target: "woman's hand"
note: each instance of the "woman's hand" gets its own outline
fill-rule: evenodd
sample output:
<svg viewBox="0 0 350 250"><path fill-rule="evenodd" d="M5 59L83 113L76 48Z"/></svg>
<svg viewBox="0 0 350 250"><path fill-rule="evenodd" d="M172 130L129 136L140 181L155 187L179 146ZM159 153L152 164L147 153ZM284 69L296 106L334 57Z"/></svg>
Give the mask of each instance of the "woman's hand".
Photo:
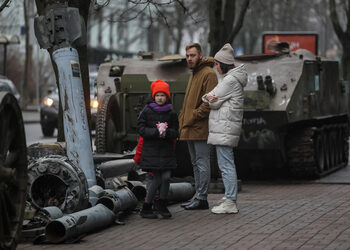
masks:
<svg viewBox="0 0 350 250"><path fill-rule="evenodd" d="M207 93L206 98L210 103L216 102L218 99L218 97L214 94L208 94Z"/></svg>
<svg viewBox="0 0 350 250"><path fill-rule="evenodd" d="M166 131L165 131L161 133L160 134L160 138L165 138L166 136Z"/></svg>

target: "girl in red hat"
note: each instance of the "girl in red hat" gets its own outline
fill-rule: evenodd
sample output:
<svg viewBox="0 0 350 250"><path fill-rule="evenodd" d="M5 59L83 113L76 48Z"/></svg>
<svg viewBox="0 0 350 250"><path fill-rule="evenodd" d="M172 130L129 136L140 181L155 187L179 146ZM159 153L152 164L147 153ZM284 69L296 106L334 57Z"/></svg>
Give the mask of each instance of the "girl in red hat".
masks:
<svg viewBox="0 0 350 250"><path fill-rule="evenodd" d="M167 197L169 189L169 181L171 174L171 169L177 168L176 157L173 145L173 140L178 138L178 120L176 112L172 108L172 106L169 102L170 98L169 85L165 82L161 80L157 80L151 84L152 96L152 101L148 103L139 116L138 121L138 132L143 139L143 143L140 166L142 170L147 172L152 171L153 177L149 186L148 186L146 198L140 213L141 217L146 218L158 218L154 212L152 206L158 187L160 199L157 203L157 209L164 219L172 216L167 207Z"/></svg>

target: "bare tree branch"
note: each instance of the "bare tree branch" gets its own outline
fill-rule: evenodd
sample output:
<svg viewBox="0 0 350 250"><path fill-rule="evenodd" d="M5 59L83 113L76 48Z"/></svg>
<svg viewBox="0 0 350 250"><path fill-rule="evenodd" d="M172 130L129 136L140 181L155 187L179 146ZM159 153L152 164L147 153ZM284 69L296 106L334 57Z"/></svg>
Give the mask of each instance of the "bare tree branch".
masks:
<svg viewBox="0 0 350 250"><path fill-rule="evenodd" d="M335 0L329 0L329 3L330 15L334 30L337 35L341 41L346 39L345 33L342 29L339 20L336 8Z"/></svg>
<svg viewBox="0 0 350 250"><path fill-rule="evenodd" d="M346 31L349 35L350 31L350 0L348 0L347 5L345 2L344 7L346 13L347 19L347 27Z"/></svg>
<svg viewBox="0 0 350 250"><path fill-rule="evenodd" d="M104 7L108 6L110 2L110 0L105 0L105 2L101 4L98 4L96 1L94 4L94 8L97 12L98 11Z"/></svg>
<svg viewBox="0 0 350 250"><path fill-rule="evenodd" d="M240 30L243 24L244 18L246 13L249 6L250 0L245 0L243 4L242 5L238 19L234 27L232 32L229 37L228 42L231 43L232 43L235 37Z"/></svg>
<svg viewBox="0 0 350 250"><path fill-rule="evenodd" d="M11 1L12 0L5 0L0 6L0 13L4 8L9 7L9 5Z"/></svg>
<svg viewBox="0 0 350 250"><path fill-rule="evenodd" d="M164 21L164 22L168 23L168 20L165 15L165 11L160 9L159 7L167 6L172 5L178 4L182 8L184 13L187 13L190 18L196 23L200 22L194 18L185 5L182 0L170 0L166 2L159 2L152 0L127 0L130 1L128 2L133 4L133 6L124 10L121 14L117 13L116 12L116 16L120 16L115 20L113 20L109 19L109 15L107 15L103 18L108 20L111 22L128 22L133 20L139 17L140 13L144 12L147 8L151 8L152 6L157 10L156 15L161 16ZM130 15L128 14L133 12L137 12L134 16L124 19L124 16L128 16ZM140 10L135 10L138 6L142 6L140 5L146 5ZM151 15L152 11L148 11L151 18ZM110 0L105 0L108 1L108 5L110 2Z"/></svg>
<svg viewBox="0 0 350 250"><path fill-rule="evenodd" d="M158 5L155 5L156 11L157 9L158 16L162 17L160 18L163 19L164 22L167 27L170 27L168 21L167 22L167 17L165 15L160 9Z"/></svg>

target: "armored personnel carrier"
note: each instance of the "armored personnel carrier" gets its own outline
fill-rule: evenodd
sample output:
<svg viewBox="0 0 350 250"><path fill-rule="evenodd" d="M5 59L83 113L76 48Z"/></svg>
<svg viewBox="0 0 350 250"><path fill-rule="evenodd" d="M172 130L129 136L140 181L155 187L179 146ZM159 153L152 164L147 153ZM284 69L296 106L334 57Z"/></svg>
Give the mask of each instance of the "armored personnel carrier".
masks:
<svg viewBox="0 0 350 250"><path fill-rule="evenodd" d="M317 177L328 173L347 164L348 158L349 102L349 83L339 79L339 69L338 62L317 57L307 50L300 49L292 53L266 54L251 56L242 56L237 59L237 63L245 63L249 75L248 84L245 90L245 99L243 129L240 142L236 154L241 175L262 174L269 169L288 169L290 173L297 177Z"/></svg>
<svg viewBox="0 0 350 250"><path fill-rule="evenodd" d="M237 57L237 64L245 64L248 74L248 83L245 89L245 98L243 128L239 145L236 149L235 159L239 177L244 178L254 176L263 176L269 172L282 172L301 178L311 178L324 175L346 165L348 160L349 102L349 83L339 79L339 62L317 57L307 50L300 49L292 53L287 52L272 54L249 55ZM136 131L138 114L144 105L147 97L150 93L150 83L155 80L161 79L169 83L172 100L175 109L178 113L181 107L189 74L184 56L173 56L160 59L126 59L100 64L97 80L98 98L100 105L97 117L96 142L97 153L116 152L121 153L133 149L137 142L138 135ZM181 171L185 171L190 164L185 146L177 155Z"/></svg>

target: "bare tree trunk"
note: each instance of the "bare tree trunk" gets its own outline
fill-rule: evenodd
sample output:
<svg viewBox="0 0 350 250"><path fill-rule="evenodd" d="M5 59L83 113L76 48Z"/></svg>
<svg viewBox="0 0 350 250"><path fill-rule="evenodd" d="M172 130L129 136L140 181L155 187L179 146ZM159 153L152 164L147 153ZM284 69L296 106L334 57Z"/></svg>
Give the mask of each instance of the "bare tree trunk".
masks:
<svg viewBox="0 0 350 250"><path fill-rule="evenodd" d="M162 50L167 53L170 53L169 47L170 43L170 35L168 29L165 29L163 33L164 34L163 37L163 46Z"/></svg>
<svg viewBox="0 0 350 250"><path fill-rule="evenodd" d="M147 45L148 51L154 51L155 49L155 34L154 30L153 23L150 23L150 24L147 30Z"/></svg>
<svg viewBox="0 0 350 250"><path fill-rule="evenodd" d="M98 12L98 42L97 47L102 47L102 41L103 25L103 12L102 7Z"/></svg>
<svg viewBox="0 0 350 250"><path fill-rule="evenodd" d="M22 104L25 105L27 104L28 100L28 90L27 92L28 85L28 81L29 63L30 55L29 34L28 12L28 9L27 0L23 0L24 21L25 25L25 57L24 74L23 83L21 86L21 90L20 90L22 98Z"/></svg>
<svg viewBox="0 0 350 250"><path fill-rule="evenodd" d="M347 21L345 28L346 27L345 31L342 29L336 8L335 0L329 0L330 16L335 32L337 35L342 45L343 49L342 62L342 66L344 79L349 80L350 80L350 1L348 0L347 6L344 0L344 5L342 5L344 8L344 12L346 13Z"/></svg>
<svg viewBox="0 0 350 250"><path fill-rule="evenodd" d="M90 18L88 19L87 28L87 46L90 47L91 47L92 34L91 29L93 25L93 23L92 18ZM90 12L90 17L92 16Z"/></svg>
<svg viewBox="0 0 350 250"><path fill-rule="evenodd" d="M113 37L114 39L113 32L114 24L115 23L111 22L109 24L109 44L110 50L113 50ZM112 14L114 13L110 14L110 20L114 20L114 14Z"/></svg>
<svg viewBox="0 0 350 250"><path fill-rule="evenodd" d="M235 15L236 9L236 0L213 0L209 2L209 21L210 31L208 40L211 46L210 55L214 55L225 43L232 43L235 37L243 26L244 17L249 6L250 0L244 0L239 13L237 20Z"/></svg>

